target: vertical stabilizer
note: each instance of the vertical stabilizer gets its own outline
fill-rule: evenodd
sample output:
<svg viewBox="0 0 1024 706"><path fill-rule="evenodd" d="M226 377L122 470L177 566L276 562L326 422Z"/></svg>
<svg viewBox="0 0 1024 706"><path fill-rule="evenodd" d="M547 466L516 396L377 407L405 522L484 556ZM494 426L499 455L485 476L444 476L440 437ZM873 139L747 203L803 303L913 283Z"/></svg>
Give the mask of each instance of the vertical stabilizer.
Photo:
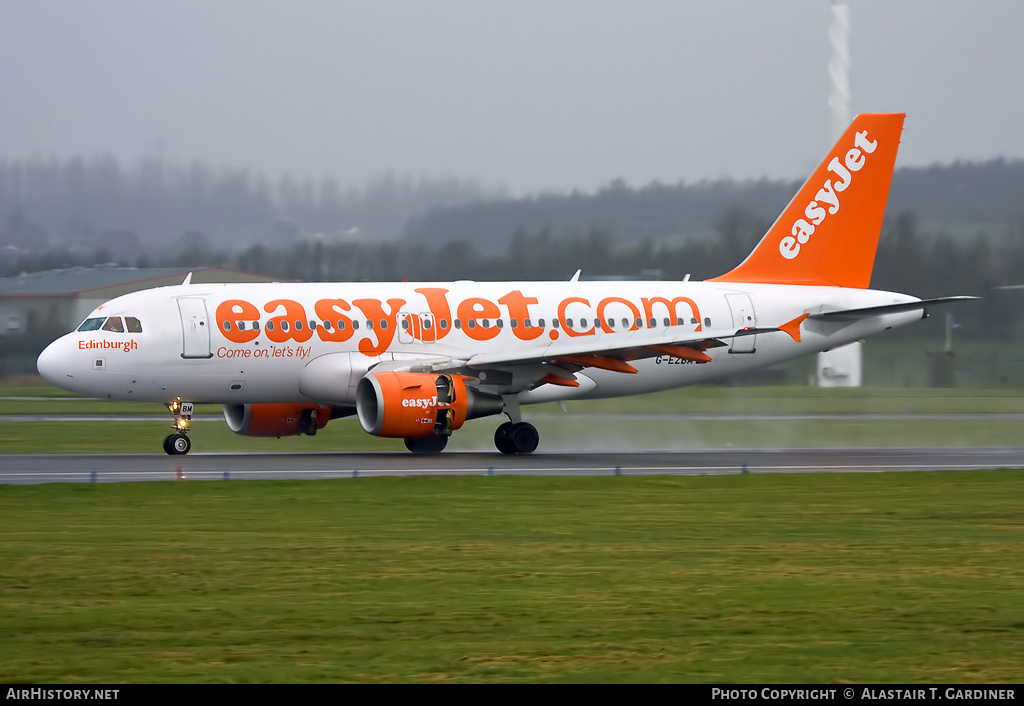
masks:
<svg viewBox="0 0 1024 706"><path fill-rule="evenodd" d="M854 121L744 262L731 271L710 281L818 285L868 288L905 115L901 114L860 114Z"/></svg>

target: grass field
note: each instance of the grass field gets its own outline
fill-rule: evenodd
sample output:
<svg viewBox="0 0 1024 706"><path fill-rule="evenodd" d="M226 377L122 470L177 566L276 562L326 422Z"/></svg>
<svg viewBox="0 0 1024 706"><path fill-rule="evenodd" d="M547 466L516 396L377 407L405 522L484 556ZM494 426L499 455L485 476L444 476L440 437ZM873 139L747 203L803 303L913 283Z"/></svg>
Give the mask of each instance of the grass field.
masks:
<svg viewBox="0 0 1024 706"><path fill-rule="evenodd" d="M1024 519L1020 513L1024 474L1008 471L649 478L384 478L351 480L0 486L4 538L0 551L0 682L117 682L1017 682L1024 671Z"/></svg>

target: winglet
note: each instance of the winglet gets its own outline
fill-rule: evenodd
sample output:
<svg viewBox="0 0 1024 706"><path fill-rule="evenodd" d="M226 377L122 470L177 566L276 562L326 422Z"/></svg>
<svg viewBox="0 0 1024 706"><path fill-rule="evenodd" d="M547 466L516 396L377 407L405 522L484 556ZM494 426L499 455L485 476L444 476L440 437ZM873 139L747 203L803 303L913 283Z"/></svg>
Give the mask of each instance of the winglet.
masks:
<svg viewBox="0 0 1024 706"><path fill-rule="evenodd" d="M786 323L779 326L778 329L788 334L795 342L800 343L801 339L800 325L810 314L805 313L800 316Z"/></svg>
<svg viewBox="0 0 1024 706"><path fill-rule="evenodd" d="M862 114L857 117L744 262L731 271L709 281L813 285L867 288L869 284L898 148L905 118L905 114Z"/></svg>

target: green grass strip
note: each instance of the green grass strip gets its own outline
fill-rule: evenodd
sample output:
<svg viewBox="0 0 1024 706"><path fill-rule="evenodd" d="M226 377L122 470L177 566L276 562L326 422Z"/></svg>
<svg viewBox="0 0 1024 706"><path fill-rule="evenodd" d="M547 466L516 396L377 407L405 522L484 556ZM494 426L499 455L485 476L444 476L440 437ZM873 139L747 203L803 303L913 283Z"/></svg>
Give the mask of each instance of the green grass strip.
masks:
<svg viewBox="0 0 1024 706"><path fill-rule="evenodd" d="M646 478L417 477L338 480L0 486L0 681L51 683L96 682L1016 682L1024 671L1024 515L1024 474L1013 471Z"/></svg>

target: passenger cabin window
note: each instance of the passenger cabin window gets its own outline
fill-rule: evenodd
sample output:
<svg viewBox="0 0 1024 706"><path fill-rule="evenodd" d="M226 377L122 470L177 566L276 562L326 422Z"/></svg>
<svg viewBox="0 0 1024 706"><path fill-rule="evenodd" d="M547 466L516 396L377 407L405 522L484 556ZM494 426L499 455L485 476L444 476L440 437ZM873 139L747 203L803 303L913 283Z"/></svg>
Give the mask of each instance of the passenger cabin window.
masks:
<svg viewBox="0 0 1024 706"><path fill-rule="evenodd" d="M99 330L105 321L105 317L101 317L97 318L88 318L78 327L77 331L82 332Z"/></svg>
<svg viewBox="0 0 1024 706"><path fill-rule="evenodd" d="M120 333L124 333L124 328L123 323L120 317L109 317L102 327L102 330Z"/></svg>
<svg viewBox="0 0 1024 706"><path fill-rule="evenodd" d="M127 317L126 315L125 320L126 328L129 333L142 333L142 328L141 323L138 318L134 317Z"/></svg>

